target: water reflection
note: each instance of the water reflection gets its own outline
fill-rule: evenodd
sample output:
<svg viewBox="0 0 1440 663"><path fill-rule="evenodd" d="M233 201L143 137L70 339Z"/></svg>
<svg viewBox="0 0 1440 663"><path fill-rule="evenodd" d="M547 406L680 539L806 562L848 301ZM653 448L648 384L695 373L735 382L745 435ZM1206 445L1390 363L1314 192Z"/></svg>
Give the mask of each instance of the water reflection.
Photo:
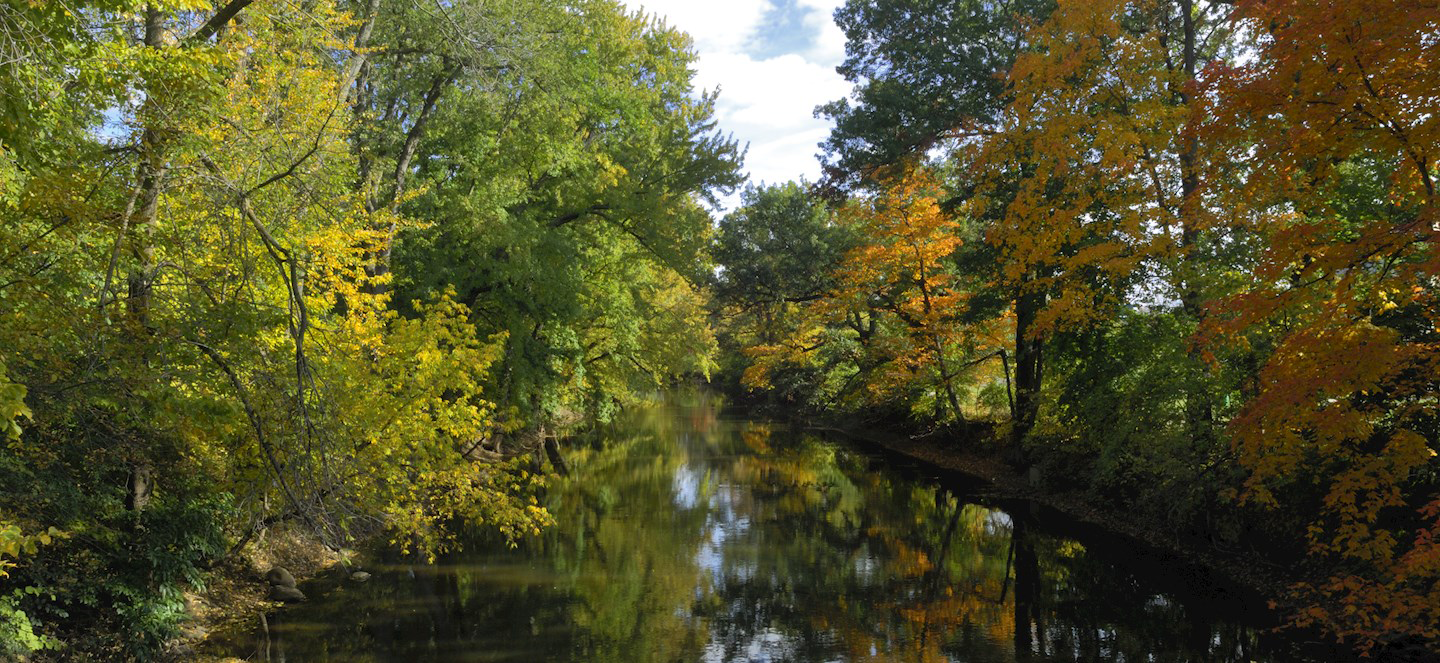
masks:
<svg viewBox="0 0 1440 663"><path fill-rule="evenodd" d="M267 642L271 660L314 661L1114 661L1262 661L1281 644L1221 615L1241 616L1249 606L1207 597L1208 580L1187 585L1139 568L1123 541L1073 541L1023 505L1005 510L975 504L942 483L907 477L845 446L763 423L719 419L712 404L700 401L645 410L571 455L572 478L552 485L548 503L559 525L515 550L476 541L470 551L439 565L385 564L366 585L341 585L313 602L272 617L269 630L233 647L233 654L262 660Z"/></svg>

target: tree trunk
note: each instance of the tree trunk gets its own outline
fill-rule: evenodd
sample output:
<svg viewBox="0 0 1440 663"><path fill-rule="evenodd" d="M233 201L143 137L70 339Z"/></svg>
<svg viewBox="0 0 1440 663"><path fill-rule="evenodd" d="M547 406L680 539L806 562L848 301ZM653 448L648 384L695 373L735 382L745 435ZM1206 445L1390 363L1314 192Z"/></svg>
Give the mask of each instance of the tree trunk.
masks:
<svg viewBox="0 0 1440 663"><path fill-rule="evenodd" d="M1183 272L1180 296L1183 311L1193 321L1202 324L1205 314L1202 291L1194 268L1199 263L1198 246L1200 231L1197 207L1200 203L1198 193L1199 185L1198 160L1199 146L1192 127L1186 127L1182 133L1179 161L1182 192L1180 212L1181 224L1180 257L1190 268ZM1190 350L1188 359L1199 366L1199 381L1191 384L1186 395L1187 424L1191 438L1206 447L1213 436L1214 415L1209 388L1212 371L1196 349ZM1180 91L1180 101L1184 108L1191 109L1195 102L1188 86L1193 85L1198 65L1193 0L1178 0L1181 17L1183 46L1182 63L1185 85Z"/></svg>
<svg viewBox="0 0 1440 663"><path fill-rule="evenodd" d="M390 192L383 201L367 197L366 210L372 213L387 206L396 214L405 193L411 167L426 131L429 120L433 117L439 100L461 73L460 66L450 66L447 70L436 76L424 96L421 108L415 118L412 126L405 134L391 179ZM377 248L373 261L366 269L371 281L367 289L378 294L389 290L377 280L390 273L391 254L397 228L393 220L378 228L383 234L382 244Z"/></svg>
<svg viewBox="0 0 1440 663"><path fill-rule="evenodd" d="M1033 427L1036 419L1043 377L1043 342L1033 336L1033 324L1043 302L1043 293L1022 293L1016 297L1015 364L1015 416L1007 461L1014 465L1022 465L1025 461L1023 443Z"/></svg>
<svg viewBox="0 0 1440 663"><path fill-rule="evenodd" d="M956 421L963 430L969 424L960 408L959 400L955 391L953 383L956 376L949 371L945 350L938 333L932 327L934 315L928 282L924 275L925 263L917 248L916 252L919 264L919 286L922 294L927 332L936 355L936 360L948 403Z"/></svg>
<svg viewBox="0 0 1440 663"><path fill-rule="evenodd" d="M1182 260L1189 264L1194 264L1193 256L1199 237L1199 226L1195 219L1196 193L1199 187L1199 177L1197 169L1198 144L1194 132L1187 127L1182 130L1179 160L1182 194L1180 210L1181 235L1180 244ZM1178 92L1181 106L1188 109L1194 104L1189 87L1194 81L1197 66L1196 31L1193 14L1193 0L1179 0L1183 35L1182 69L1184 83ZM1187 274L1183 279L1180 296L1183 308L1193 319L1199 319L1203 311L1198 284L1193 276Z"/></svg>
<svg viewBox="0 0 1440 663"><path fill-rule="evenodd" d="M959 400L953 383L957 376L950 372L943 347L938 338L932 334L932 343L937 355L937 364L949 406L957 423L962 429L969 424L960 408Z"/></svg>
<svg viewBox="0 0 1440 663"><path fill-rule="evenodd" d="M153 239L157 222L159 200L167 171L160 132L151 124L147 124L141 138L137 217L129 240L137 262L128 275L126 304L131 324L128 330L142 366L150 365L151 320L150 315L153 280L157 268ZM143 449L131 467L125 507L138 515L148 504L154 485L154 468ZM164 48L163 14L151 4L145 9L144 26L144 44L148 49ZM154 121L143 109L146 122ZM153 100L147 97L146 106L153 106Z"/></svg>
<svg viewBox="0 0 1440 663"><path fill-rule="evenodd" d="M556 437L552 435L544 435L542 432L543 445L547 456L552 466L556 473L563 477L569 475L568 467L560 451Z"/></svg>
<svg viewBox="0 0 1440 663"><path fill-rule="evenodd" d="M142 461L132 466L128 484L128 488L125 505L127 510L138 514L145 509L152 495L153 485L153 466L147 461Z"/></svg>

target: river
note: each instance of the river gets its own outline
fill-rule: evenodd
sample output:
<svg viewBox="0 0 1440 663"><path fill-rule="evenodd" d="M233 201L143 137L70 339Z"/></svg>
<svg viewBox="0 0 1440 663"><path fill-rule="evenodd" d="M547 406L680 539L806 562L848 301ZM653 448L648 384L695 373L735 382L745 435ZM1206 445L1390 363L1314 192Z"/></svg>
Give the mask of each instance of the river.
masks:
<svg viewBox="0 0 1440 663"><path fill-rule="evenodd" d="M480 542L435 564L374 562L370 583L315 583L311 601L270 615L267 628L233 640L226 653L249 660L402 662L439 661L729 662L734 661L1090 661L1294 661L1297 644L1272 633L1264 604L1199 570L1025 502L993 502L962 477L940 476L876 451L769 423L725 416L707 396L695 395L637 411L567 454L573 477L552 482L546 500L558 524L516 547Z"/></svg>

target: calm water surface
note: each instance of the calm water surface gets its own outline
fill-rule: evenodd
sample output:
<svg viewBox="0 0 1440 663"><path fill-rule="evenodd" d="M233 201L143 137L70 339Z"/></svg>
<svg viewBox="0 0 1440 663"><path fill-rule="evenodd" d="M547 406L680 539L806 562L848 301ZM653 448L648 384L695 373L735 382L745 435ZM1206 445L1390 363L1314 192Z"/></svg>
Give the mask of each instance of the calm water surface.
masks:
<svg viewBox="0 0 1440 663"><path fill-rule="evenodd" d="M701 396L639 412L568 457L574 478L554 482L546 499L559 524L515 549L484 543L436 564L371 563L375 578L368 584L316 583L311 602L269 616L269 630L237 637L224 653L257 661L657 661L1138 661L1291 661L1293 644L1269 634L1259 601L1230 592L1212 578L1024 503L988 503L959 478L930 476L856 447L770 424L724 417Z"/></svg>

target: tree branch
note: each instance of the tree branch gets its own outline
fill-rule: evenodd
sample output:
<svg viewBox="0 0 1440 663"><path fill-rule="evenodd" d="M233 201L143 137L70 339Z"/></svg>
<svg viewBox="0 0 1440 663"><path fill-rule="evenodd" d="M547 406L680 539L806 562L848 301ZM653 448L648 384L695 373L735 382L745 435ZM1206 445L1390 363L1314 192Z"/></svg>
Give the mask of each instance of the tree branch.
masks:
<svg viewBox="0 0 1440 663"><path fill-rule="evenodd" d="M222 8L194 33L186 39L187 43L198 43L208 41L223 28L243 9L252 4L254 0L233 0Z"/></svg>

